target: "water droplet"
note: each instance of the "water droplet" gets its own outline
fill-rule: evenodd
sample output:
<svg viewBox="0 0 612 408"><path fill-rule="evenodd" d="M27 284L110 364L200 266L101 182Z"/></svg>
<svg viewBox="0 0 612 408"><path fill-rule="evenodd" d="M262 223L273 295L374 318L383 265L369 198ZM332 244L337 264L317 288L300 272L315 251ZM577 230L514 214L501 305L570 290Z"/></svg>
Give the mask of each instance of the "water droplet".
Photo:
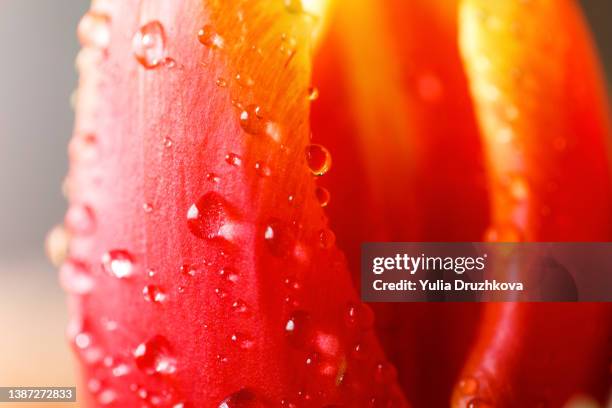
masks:
<svg viewBox="0 0 612 408"><path fill-rule="evenodd" d="M215 288L215 290L214 291L217 296L222 299L226 297L227 297L227 292L220 288Z"/></svg>
<svg viewBox="0 0 612 408"><path fill-rule="evenodd" d="M146 213L151 213L153 210L153 208L152 204L148 203L144 203L143 206L143 211Z"/></svg>
<svg viewBox="0 0 612 408"><path fill-rule="evenodd" d="M194 204L189 209L187 213L187 221L190 231L197 237L203 239L212 239L222 237L226 239L231 239L233 235L233 211L225 199L215 192L209 192L204 195Z"/></svg>
<svg viewBox="0 0 612 408"><path fill-rule="evenodd" d="M240 114L240 124L243 130L248 133L253 135L257 135L263 133L266 128L266 121L263 114L261 108L257 105L252 104L246 107Z"/></svg>
<svg viewBox="0 0 612 408"><path fill-rule="evenodd" d="M110 28L111 20L108 15L90 10L83 17L80 21L78 27L77 34L80 42L83 47L89 47L106 50L110 44L111 34Z"/></svg>
<svg viewBox="0 0 612 408"><path fill-rule="evenodd" d="M292 252L295 246L295 237L293 231L284 223L276 219L272 219L267 225L264 231L264 238L269 250L274 256L281 257L286 256Z"/></svg>
<svg viewBox="0 0 612 408"><path fill-rule="evenodd" d="M268 166L264 163L260 162L256 162L255 164L255 168L257 173L260 177L269 177L271 174L271 170L269 166Z"/></svg>
<svg viewBox="0 0 612 408"><path fill-rule="evenodd" d="M232 310L237 313L244 314L245 314L249 311L247 304L243 301L239 299L235 301L234 301L232 305Z"/></svg>
<svg viewBox="0 0 612 408"><path fill-rule="evenodd" d="M317 199L321 206L321 207L325 207L329 204L331 197L330 193L327 189L323 187L317 186L315 190L315 194Z"/></svg>
<svg viewBox="0 0 612 408"><path fill-rule="evenodd" d="M135 362L138 368L147 374L150 375L158 373L161 374L173 374L176 370L176 363L175 359L171 357L170 349L170 345L167 339L160 335L156 335L146 342L139 344L134 351L133 354Z"/></svg>
<svg viewBox="0 0 612 408"><path fill-rule="evenodd" d="M232 153L228 153L225 157L225 161L229 164L236 167L240 167L242 164L242 159L239 155Z"/></svg>
<svg viewBox="0 0 612 408"><path fill-rule="evenodd" d="M301 13L304 11L302 1L300 0L284 0L284 4L286 9L288 12L298 14L296 13Z"/></svg>
<svg viewBox="0 0 612 408"><path fill-rule="evenodd" d="M65 220L65 225L70 232L76 234L89 234L95 230L96 222L95 212L88 205L82 204L73 204L66 213Z"/></svg>
<svg viewBox="0 0 612 408"><path fill-rule="evenodd" d="M222 269L221 269L219 273L225 280L232 283L236 283L239 279L239 275L238 274L233 268L227 267Z"/></svg>
<svg viewBox="0 0 612 408"><path fill-rule="evenodd" d="M214 173L209 173L206 175L206 179L211 182L215 183L219 183L221 179L219 176Z"/></svg>
<svg viewBox="0 0 612 408"><path fill-rule="evenodd" d="M218 78L216 81L216 85L223 88L227 87L227 82L226 80L222 78Z"/></svg>
<svg viewBox="0 0 612 408"><path fill-rule="evenodd" d="M65 260L67 256L69 247L69 236L65 229L62 225L57 225L50 230L45 239L45 251L48 259L55 267L59 267Z"/></svg>
<svg viewBox="0 0 612 408"><path fill-rule="evenodd" d="M132 275L134 267L134 260L131 254L125 250L116 249L109 251L102 256L102 265L105 271L112 276L121 279L130 277Z"/></svg>
<svg viewBox="0 0 612 408"><path fill-rule="evenodd" d="M163 143L164 147L169 148L171 148L172 147L174 142L173 141L170 137L166 137L163 139Z"/></svg>
<svg viewBox="0 0 612 408"><path fill-rule="evenodd" d="M290 206L293 206L295 202L295 196L291 194L292 195L289 195L287 199Z"/></svg>
<svg viewBox="0 0 612 408"><path fill-rule="evenodd" d="M479 386L478 382L475 378L471 377L467 377L460 380L459 385L459 391L460 391L462 395L470 396L471 395L475 395L478 390Z"/></svg>
<svg viewBox="0 0 612 408"><path fill-rule="evenodd" d="M311 329L310 315L304 311L296 311L290 316L285 325L285 332L291 344L297 347L305 346L310 335Z"/></svg>
<svg viewBox="0 0 612 408"><path fill-rule="evenodd" d="M94 286L94 282L87 264L83 262L71 259L64 263L61 267L59 273L61 286L67 293L83 295L90 293Z"/></svg>
<svg viewBox="0 0 612 408"><path fill-rule="evenodd" d="M318 88L312 86L308 88L308 98L310 101L314 101L318 99L320 95Z"/></svg>
<svg viewBox="0 0 612 408"><path fill-rule="evenodd" d="M328 229L324 229L319 232L319 244L321 248L325 249L329 249L333 247L335 243L336 238L334 232Z"/></svg>
<svg viewBox="0 0 612 408"><path fill-rule="evenodd" d="M328 172L331 167L331 156L328 150L324 147L320 145L316 144L312 144L307 147L306 152L306 156L308 165L312 173L317 176L321 176Z"/></svg>
<svg viewBox="0 0 612 408"><path fill-rule="evenodd" d="M242 87L245 88L249 88L253 86L255 82L250 76L244 74L238 73L237 73L235 77L236 82Z"/></svg>
<svg viewBox="0 0 612 408"><path fill-rule="evenodd" d="M158 286L154 285L148 285L143 288L142 294L145 300L149 302L156 303L161 303L166 299L166 295Z"/></svg>
<svg viewBox="0 0 612 408"><path fill-rule="evenodd" d="M226 397L219 405L218 408L264 408L268 407L268 404L264 404L257 396L254 392L246 388L244 388Z"/></svg>
<svg viewBox="0 0 612 408"><path fill-rule="evenodd" d="M179 270L181 274L187 276L191 277L195 276L196 272L196 268L195 265L191 264L185 264L181 266Z"/></svg>
<svg viewBox="0 0 612 408"><path fill-rule="evenodd" d="M237 345L242 349L246 350L251 349L254 345L255 344L253 339L249 336L245 334L241 333L234 333L230 338L232 342L233 343Z"/></svg>
<svg viewBox="0 0 612 408"><path fill-rule="evenodd" d="M219 48L219 49L224 47L224 39L217 33L213 29L211 25L205 25L199 30L198 35L198 39L200 43L210 48Z"/></svg>
<svg viewBox="0 0 612 408"><path fill-rule="evenodd" d="M153 21L146 24L139 29L134 36L132 45L134 54L140 64L147 69L157 68L165 62L166 58L166 36L165 31L162 25L159 21Z"/></svg>

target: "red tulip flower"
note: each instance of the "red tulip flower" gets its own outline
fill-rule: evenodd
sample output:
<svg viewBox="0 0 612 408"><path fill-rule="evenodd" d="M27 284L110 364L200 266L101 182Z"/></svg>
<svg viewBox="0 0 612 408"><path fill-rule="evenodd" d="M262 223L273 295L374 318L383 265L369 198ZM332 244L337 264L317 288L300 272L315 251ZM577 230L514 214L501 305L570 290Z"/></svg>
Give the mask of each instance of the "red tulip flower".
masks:
<svg viewBox="0 0 612 408"><path fill-rule="evenodd" d="M87 406L244 408L267 407L561 407L577 394L603 401L610 384L612 309L608 304L362 304L357 289L361 242L383 241L609 241L612 237L612 190L609 149L611 131L604 85L591 39L577 5L571 0L193 0L177 1L95 0L77 30L83 47L76 63L81 74L67 188L70 205L64 224L70 236L68 256L59 273L69 297L71 320L68 333L79 360L82 382L80 394Z"/></svg>

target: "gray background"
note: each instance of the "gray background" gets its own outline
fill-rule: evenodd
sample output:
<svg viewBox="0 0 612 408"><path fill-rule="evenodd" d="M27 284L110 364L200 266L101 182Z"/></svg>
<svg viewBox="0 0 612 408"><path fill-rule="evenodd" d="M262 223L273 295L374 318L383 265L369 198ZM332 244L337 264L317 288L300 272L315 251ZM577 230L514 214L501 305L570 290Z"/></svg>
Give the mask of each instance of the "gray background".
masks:
<svg viewBox="0 0 612 408"><path fill-rule="evenodd" d="M66 204L59 189L67 170L67 144L71 134L73 115L68 100L77 82L74 63L78 48L75 32L78 21L88 7L89 0L0 0L0 191L0 327L11 328L0 333L0 350L10 350L0 354L0 385L74 386L74 375L63 333L66 319L63 295L57 281L57 272L44 260L43 241L47 230L62 219ZM608 78L612 78L612 0L584 0L585 6L597 37L608 72Z"/></svg>

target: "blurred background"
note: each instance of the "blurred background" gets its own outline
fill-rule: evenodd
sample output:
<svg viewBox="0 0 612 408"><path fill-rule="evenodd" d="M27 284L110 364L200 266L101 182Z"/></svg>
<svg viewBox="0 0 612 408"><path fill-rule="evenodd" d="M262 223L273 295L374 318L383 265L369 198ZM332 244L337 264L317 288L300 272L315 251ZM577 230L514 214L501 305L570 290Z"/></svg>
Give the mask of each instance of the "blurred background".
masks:
<svg viewBox="0 0 612 408"><path fill-rule="evenodd" d="M79 48L75 33L78 21L88 8L89 0L0 0L0 49L3 59L0 69L0 326L0 386L75 385L72 361L64 339L66 316L63 296L53 267L46 261L43 248L44 237L48 230L62 219L66 204L61 192L61 183L67 171L67 145L71 134L73 115L69 102L70 96L77 83L74 60ZM612 0L582 0L583 5L595 34L607 72L608 79L612 78Z"/></svg>

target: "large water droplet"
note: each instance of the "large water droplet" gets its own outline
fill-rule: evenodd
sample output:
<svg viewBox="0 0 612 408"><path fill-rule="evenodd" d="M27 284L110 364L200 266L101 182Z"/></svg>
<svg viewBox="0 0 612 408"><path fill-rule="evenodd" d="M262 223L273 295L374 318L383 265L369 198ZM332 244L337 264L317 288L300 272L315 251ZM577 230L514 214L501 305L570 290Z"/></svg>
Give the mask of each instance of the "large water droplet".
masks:
<svg viewBox="0 0 612 408"><path fill-rule="evenodd" d="M212 239L222 237L226 239L231 239L234 231L233 216L233 211L225 199L215 192L209 192L204 195L194 204L189 209L187 213L187 221L189 229L196 237L204 239Z"/></svg>
<svg viewBox="0 0 612 408"><path fill-rule="evenodd" d="M134 269L134 260L132 255L127 250L115 249L104 254L102 258L102 265L105 271L112 276L121 279L130 277L133 273Z"/></svg>
<svg viewBox="0 0 612 408"><path fill-rule="evenodd" d="M154 303L161 303L166 299L166 295L161 288L156 285L148 285L143 288L143 296L146 301Z"/></svg>
<svg viewBox="0 0 612 408"><path fill-rule="evenodd" d="M173 374L176 370L176 362L171 353L170 345L167 339L161 335L157 335L146 342L139 344L134 351L133 354L135 362L138 368L147 374L150 375L158 373L161 374Z"/></svg>
<svg viewBox="0 0 612 408"><path fill-rule="evenodd" d="M311 144L306 149L306 157L308 165L311 171L314 175L321 176L328 172L331 167L332 162L330 153L326 148L320 145L316 144Z"/></svg>
<svg viewBox="0 0 612 408"><path fill-rule="evenodd" d="M77 32L79 40L82 46L96 48L103 50L107 49L110 43L111 36L110 27L111 21L108 15L90 10L82 18L79 23Z"/></svg>
<svg viewBox="0 0 612 408"><path fill-rule="evenodd" d="M71 259L64 263L60 269L60 282L64 290L69 293L83 295L90 293L94 286L94 281L87 265L83 262Z"/></svg>
<svg viewBox="0 0 612 408"><path fill-rule="evenodd" d="M146 24L139 29L134 36L132 45L134 54L139 63L143 66L148 69L156 68L166 61L166 36L165 31L162 25L159 21L153 21Z"/></svg>
<svg viewBox="0 0 612 408"><path fill-rule="evenodd" d="M96 217L94 211L90 206L83 204L73 204L66 213L65 220L65 225L72 234L88 234L94 232L96 225Z"/></svg>
<svg viewBox="0 0 612 408"><path fill-rule="evenodd" d="M265 408L270 405L264 403L263 401L258 398L254 391L244 388L232 394L227 397L219 404L218 408Z"/></svg>
<svg viewBox="0 0 612 408"><path fill-rule="evenodd" d="M224 48L224 39L217 33L216 33L211 25L205 25L199 30L198 35L198 39L200 43L210 48Z"/></svg>

